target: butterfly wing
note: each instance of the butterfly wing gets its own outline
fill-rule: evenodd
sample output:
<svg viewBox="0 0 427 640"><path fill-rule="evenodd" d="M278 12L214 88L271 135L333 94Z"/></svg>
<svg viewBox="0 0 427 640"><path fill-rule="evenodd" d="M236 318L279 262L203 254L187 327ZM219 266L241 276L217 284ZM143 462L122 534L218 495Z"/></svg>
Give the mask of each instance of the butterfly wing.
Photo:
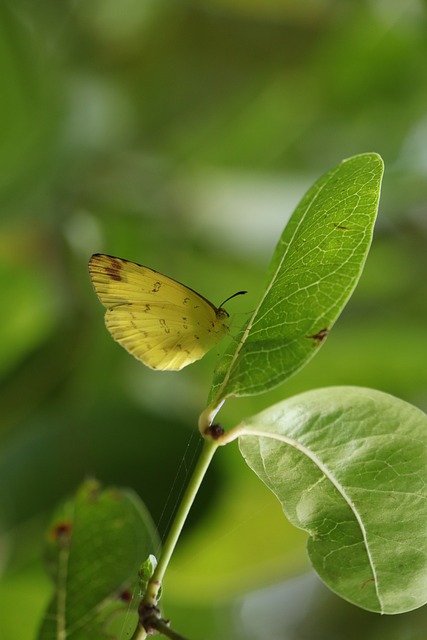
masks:
<svg viewBox="0 0 427 640"><path fill-rule="evenodd" d="M151 368L163 370L178 370L199 359L228 333L227 314L223 309L218 309L202 296L184 285L156 271L126 260L103 254L94 254L90 260L89 269L93 284L100 300L107 309L105 319L106 325L113 337L134 356Z"/></svg>

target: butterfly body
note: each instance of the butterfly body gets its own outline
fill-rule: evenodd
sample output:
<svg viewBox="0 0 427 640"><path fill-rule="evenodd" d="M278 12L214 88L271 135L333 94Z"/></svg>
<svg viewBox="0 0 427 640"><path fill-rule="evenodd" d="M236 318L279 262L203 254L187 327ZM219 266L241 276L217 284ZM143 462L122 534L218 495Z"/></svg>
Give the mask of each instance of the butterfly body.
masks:
<svg viewBox="0 0 427 640"><path fill-rule="evenodd" d="M116 340L135 357L152 369L167 370L178 370L199 359L229 332L228 313L222 308L217 308L205 298L190 288L154 270L130 261L104 254L94 254L89 261L89 270L94 287L101 302L106 308L105 323L112 336Z"/></svg>

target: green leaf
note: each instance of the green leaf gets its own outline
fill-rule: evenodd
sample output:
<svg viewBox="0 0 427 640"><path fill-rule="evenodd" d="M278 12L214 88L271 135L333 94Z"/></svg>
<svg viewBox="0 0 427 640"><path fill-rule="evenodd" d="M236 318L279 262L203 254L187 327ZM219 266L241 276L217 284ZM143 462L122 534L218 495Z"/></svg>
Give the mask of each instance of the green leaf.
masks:
<svg viewBox="0 0 427 640"><path fill-rule="evenodd" d="M151 553L146 560L142 564L139 569L138 574L139 580L138 580L141 597L143 597L146 591L149 581L153 575L154 572L157 565L157 561L156 557ZM158 599L160 599L160 595L158 595Z"/></svg>
<svg viewBox="0 0 427 640"><path fill-rule="evenodd" d="M244 422L238 429L240 449L248 464L277 496L287 517L293 524L309 533L308 554L315 569L327 585L343 598L368 610L384 613L399 613L415 609L427 602L427 416L417 408L390 395L370 389L353 387L335 387L303 393L276 405Z"/></svg>
<svg viewBox="0 0 427 640"><path fill-rule="evenodd" d="M357 284L370 246L378 206L383 168L383 162L377 154L369 153L349 158L322 177L306 194L287 224L273 256L268 273L268 286L256 310L237 340L231 343L219 363L215 373L209 400L213 408L220 406L226 397L258 394L273 388L300 369L318 350Z"/></svg>
<svg viewBox="0 0 427 640"><path fill-rule="evenodd" d="M141 561L158 546L156 535L150 518L141 502L131 491L112 488L101 490L97 482L91 481L83 485L73 500L67 503L58 511L49 530L48 539L48 566L56 586L56 591L43 622L38 640L59 640L66 637L75 640L121 639L130 638L136 626L135 606L138 601L138 569Z"/></svg>

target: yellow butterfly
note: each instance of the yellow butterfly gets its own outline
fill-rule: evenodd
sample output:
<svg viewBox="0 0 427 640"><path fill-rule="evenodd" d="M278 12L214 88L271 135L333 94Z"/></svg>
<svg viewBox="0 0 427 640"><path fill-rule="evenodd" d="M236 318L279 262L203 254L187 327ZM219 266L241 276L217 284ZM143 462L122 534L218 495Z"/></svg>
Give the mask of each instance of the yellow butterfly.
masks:
<svg viewBox="0 0 427 640"><path fill-rule="evenodd" d="M130 353L150 368L162 370L179 370L202 357L229 332L229 325L227 321L229 314L221 306L217 308L205 298L190 288L152 269L124 259L103 254L94 254L89 261L89 271L96 292L100 300L107 310L105 316L106 325L113 337ZM234 296L246 293L241 291L228 298L223 304Z"/></svg>

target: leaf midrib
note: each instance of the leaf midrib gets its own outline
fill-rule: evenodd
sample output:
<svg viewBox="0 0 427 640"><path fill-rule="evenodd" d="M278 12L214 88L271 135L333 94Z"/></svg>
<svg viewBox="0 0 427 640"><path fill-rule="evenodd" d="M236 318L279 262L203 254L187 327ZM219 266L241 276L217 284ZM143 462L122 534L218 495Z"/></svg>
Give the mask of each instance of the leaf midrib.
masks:
<svg viewBox="0 0 427 640"><path fill-rule="evenodd" d="M235 351L224 379L215 397L215 402L228 382L233 368L239 354L247 338L256 318L260 308L275 282L294 239L312 207L326 186L335 175L335 173L339 170L340 166L330 174L329 179L320 187L315 195L306 208L289 241L270 282L260 300L253 314Z"/></svg>

